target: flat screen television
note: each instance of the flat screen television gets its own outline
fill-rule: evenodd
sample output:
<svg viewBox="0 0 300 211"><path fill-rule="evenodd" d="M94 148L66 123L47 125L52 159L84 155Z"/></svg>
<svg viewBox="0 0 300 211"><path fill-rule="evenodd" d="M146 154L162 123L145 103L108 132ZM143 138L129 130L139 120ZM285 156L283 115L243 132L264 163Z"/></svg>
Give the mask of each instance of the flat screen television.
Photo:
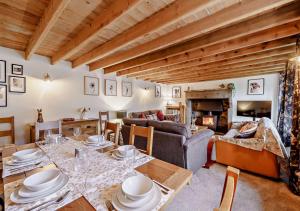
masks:
<svg viewBox="0 0 300 211"><path fill-rule="evenodd" d="M271 118L272 101L237 101L237 116L253 117L254 120L257 116L257 118L266 117Z"/></svg>

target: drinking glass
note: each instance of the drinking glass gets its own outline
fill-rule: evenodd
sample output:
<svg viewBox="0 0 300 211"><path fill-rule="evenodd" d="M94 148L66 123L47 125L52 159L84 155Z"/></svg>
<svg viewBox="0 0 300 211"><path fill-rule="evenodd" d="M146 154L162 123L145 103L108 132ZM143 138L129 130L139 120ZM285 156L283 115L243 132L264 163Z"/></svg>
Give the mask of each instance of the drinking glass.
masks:
<svg viewBox="0 0 300 211"><path fill-rule="evenodd" d="M44 133L44 139L46 144L49 144L50 142L51 137L52 135L52 131L50 130L45 130Z"/></svg>
<svg viewBox="0 0 300 211"><path fill-rule="evenodd" d="M75 127L73 130L73 134L76 138L77 137L81 134L81 128L79 127Z"/></svg>

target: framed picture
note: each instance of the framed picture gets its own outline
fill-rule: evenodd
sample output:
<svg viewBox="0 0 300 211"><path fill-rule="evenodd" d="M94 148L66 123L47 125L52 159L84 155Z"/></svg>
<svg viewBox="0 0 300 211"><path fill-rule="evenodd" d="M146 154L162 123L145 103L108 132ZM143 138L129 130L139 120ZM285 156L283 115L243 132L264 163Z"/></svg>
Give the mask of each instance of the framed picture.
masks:
<svg viewBox="0 0 300 211"><path fill-rule="evenodd" d="M260 78L258 79L249 79L248 82L248 87L247 94L250 95L263 95L264 93L264 78Z"/></svg>
<svg viewBox="0 0 300 211"><path fill-rule="evenodd" d="M2 60L0 60L0 83L6 83L6 61Z"/></svg>
<svg viewBox="0 0 300 211"><path fill-rule="evenodd" d="M117 81L115 80L105 79L105 95L108 96L117 96Z"/></svg>
<svg viewBox="0 0 300 211"><path fill-rule="evenodd" d="M12 71L11 69L12 73L12 74L17 75L23 75L23 66L21 65L16 64L12 64Z"/></svg>
<svg viewBox="0 0 300 211"><path fill-rule="evenodd" d="M155 97L158 97L156 98L161 97L161 86L160 85L156 85L155 88Z"/></svg>
<svg viewBox="0 0 300 211"><path fill-rule="evenodd" d="M179 86L174 86L176 87L172 87L172 97L175 98L181 98L181 87Z"/></svg>
<svg viewBox="0 0 300 211"><path fill-rule="evenodd" d="M131 82L127 82L123 81L122 84L122 96L127 97L131 97L132 95L132 84Z"/></svg>
<svg viewBox="0 0 300 211"><path fill-rule="evenodd" d="M3 84L0 84L0 107L7 107L7 85Z"/></svg>
<svg viewBox="0 0 300 211"><path fill-rule="evenodd" d="M15 76L9 76L9 92L21 93L25 93L26 91L26 79L25 77Z"/></svg>
<svg viewBox="0 0 300 211"><path fill-rule="evenodd" d="M96 77L84 76L84 95L100 96L99 95L99 78Z"/></svg>

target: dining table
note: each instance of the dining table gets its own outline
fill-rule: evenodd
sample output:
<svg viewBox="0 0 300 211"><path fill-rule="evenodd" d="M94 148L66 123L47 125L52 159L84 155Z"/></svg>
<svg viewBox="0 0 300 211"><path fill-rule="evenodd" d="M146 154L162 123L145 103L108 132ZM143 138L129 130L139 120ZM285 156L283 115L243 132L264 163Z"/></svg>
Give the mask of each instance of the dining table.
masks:
<svg viewBox="0 0 300 211"><path fill-rule="evenodd" d="M191 171L141 153L139 157L134 161L130 160L120 161L112 158L111 154L118 146L111 142L107 146L95 147L86 146L83 143L87 136L82 135L78 137L66 137L62 143L46 144L43 142L39 142L21 145L12 145L5 147L2 152L3 164L3 176L5 210L30 210L30 208L41 202L22 204L16 204L10 200L11 193L17 189L28 176L53 168L58 168L70 178L68 183L65 188L69 188L71 195L66 201L48 210L59 210L63 211L76 210L113 210L112 207L107 206L105 200L111 200L112 194L119 185L127 178L133 175L142 174L157 182L162 188L165 187L170 191L166 194L162 194L161 202L157 206L155 210L164 210L174 198L185 186L190 184L192 173ZM25 169L10 175L7 173L5 164L6 160L11 159L12 154L18 151L33 148L40 148L45 154L46 159L39 164L31 169ZM84 171L75 171L73 166L75 157L74 151L79 148L83 148L87 152L89 161Z"/></svg>

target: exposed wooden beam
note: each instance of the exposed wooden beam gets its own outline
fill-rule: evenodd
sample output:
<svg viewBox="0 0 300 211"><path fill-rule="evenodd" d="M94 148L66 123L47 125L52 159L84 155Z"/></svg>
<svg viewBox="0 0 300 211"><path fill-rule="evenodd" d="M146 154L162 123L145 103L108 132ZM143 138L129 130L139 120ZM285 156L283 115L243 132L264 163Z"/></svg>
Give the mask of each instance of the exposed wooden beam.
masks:
<svg viewBox="0 0 300 211"><path fill-rule="evenodd" d="M300 2L298 1L293 4L283 7L271 12L227 27L218 30L206 35L192 39L190 40L165 49L150 53L122 63L105 68L105 73L107 73L124 70L128 69L132 67L138 67L139 65L148 64L156 61L160 61L165 58L166 59L179 54L183 54L192 51L196 49L200 49L215 44L227 41L232 39L237 38L274 27L300 19L300 13L299 8ZM93 65L89 68L93 69Z"/></svg>
<svg viewBox="0 0 300 211"><path fill-rule="evenodd" d="M202 8L212 2L208 0L198 0L188 1L176 0L176 1L167 6L144 20L108 41L101 45L86 53L73 61L73 67L76 67L80 65L89 63L106 56L115 52L121 48L132 43L138 38L146 35L144 34L150 33L162 27L166 26L175 22L179 19L193 12Z"/></svg>
<svg viewBox="0 0 300 211"><path fill-rule="evenodd" d="M47 34L51 29L54 25L59 17L62 13L68 4L71 0L51 0L43 15L40 20L38 25L35 31L30 39L25 51L25 59L28 60L40 45L47 35Z"/></svg>
<svg viewBox="0 0 300 211"><path fill-rule="evenodd" d="M178 75L167 75L169 74L158 76L160 77L152 78L145 78L145 80L155 80L170 79L174 80L183 78L188 77L198 77L203 75L207 75L208 76L212 74L216 74L231 73L233 69L234 70L236 71L238 70L242 71L249 70L262 69L260 68L270 67L270 68L280 65L278 66L285 65L287 61L287 59L285 58L277 61L272 61L260 63L246 64L227 65L221 66L217 68L205 69L197 69L189 71L190 72L186 71L184 74L178 73Z"/></svg>
<svg viewBox="0 0 300 211"><path fill-rule="evenodd" d="M99 31L109 24L139 2L142 0L123 0L121 1L113 1L111 5L103 10L99 16L94 19L92 23L88 25L82 30L72 39L69 41L52 56L52 64L56 64L60 60L68 58L81 49L95 37Z"/></svg>
<svg viewBox="0 0 300 211"><path fill-rule="evenodd" d="M166 84L174 83L178 83L176 84L183 83L191 83L203 81L218 80L222 80L230 78L237 78L249 76L260 75L266 74L270 74L278 72L284 71L285 66L278 66L280 67L261 69L256 71L254 70L247 71L241 72L237 72L229 74L218 74L207 76L198 77L188 78L184 78L177 80L173 80L169 79L153 81L153 82L160 83L168 83Z"/></svg>
<svg viewBox="0 0 300 211"><path fill-rule="evenodd" d="M103 68L131 59L162 48L166 47L175 43L183 41L202 34L210 32L216 29L245 19L262 13L292 1L270 0L249 0L247 1L243 1L237 4L235 4L216 13L206 17L198 21L189 24L173 31L165 35L161 36L142 45L140 45L125 51L119 52L94 62L90 64L90 69L94 70L98 68Z"/></svg>
<svg viewBox="0 0 300 211"><path fill-rule="evenodd" d="M232 64L245 61L249 61L259 59L266 58L274 56L282 55L295 52L295 42L293 38L293 42L291 42L290 46L286 46L279 48L268 50L261 52L249 54L244 55L246 54L241 53L240 56L236 56L234 53L235 57L233 57L227 58L228 55L235 52L241 52L247 49L242 49L238 51L230 52L223 53L226 54L226 59L222 59L225 57L217 57L222 55L219 55L221 54L194 60L189 62L185 62L180 64L152 70L135 74L129 75L131 77L136 77L139 79L146 78L144 77L154 76L158 74L169 73L177 72L180 71L185 68L189 68L202 65L205 66L220 64L220 63L225 64ZM212 61L208 62L210 58L214 59ZM217 60L213 58L218 58L216 57L220 58Z"/></svg>
<svg viewBox="0 0 300 211"><path fill-rule="evenodd" d="M226 52L248 47L253 45L257 45L266 42L298 34L300 33L300 21L295 21L290 23L281 25L276 27L258 32L245 36L220 43L216 44L203 48L181 54L175 56L169 57L165 59L153 62L143 65L118 72L117 75L119 76L154 69L159 67L163 67L181 63L186 61L190 61L195 59L209 56Z"/></svg>
<svg viewBox="0 0 300 211"><path fill-rule="evenodd" d="M265 54L259 55L255 54L251 56L247 57L242 57L237 59L227 60L222 61L208 64L182 68L177 70L161 72L159 74L147 75L137 77L137 79L144 79L157 78L165 76L171 76L169 77L183 75L187 73L203 69L225 68L228 66L232 68L234 67L253 64L258 64L267 62L276 61L284 59L287 60L295 55L295 47L290 47L287 49L283 49L284 51L276 54L274 55L271 54L267 55L263 55Z"/></svg>

